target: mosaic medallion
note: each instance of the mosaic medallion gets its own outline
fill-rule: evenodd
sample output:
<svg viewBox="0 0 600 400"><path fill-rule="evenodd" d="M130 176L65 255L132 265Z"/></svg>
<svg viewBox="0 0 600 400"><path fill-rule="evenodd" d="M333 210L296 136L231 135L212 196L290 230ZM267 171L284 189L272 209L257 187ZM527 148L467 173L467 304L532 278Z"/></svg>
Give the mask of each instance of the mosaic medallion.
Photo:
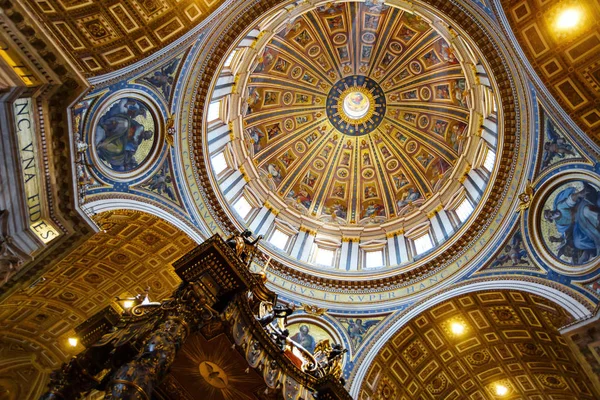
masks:
<svg viewBox="0 0 600 400"><path fill-rule="evenodd" d="M347 135L354 136L362 136L368 134L378 127L385 114L386 108L386 103L384 93L380 86L373 80L365 76L353 75L342 79L335 84L329 92L327 99L327 115L331 123L341 132Z"/></svg>
<svg viewBox="0 0 600 400"><path fill-rule="evenodd" d="M96 153L105 166L116 172L127 172L135 169L148 158L153 148L156 138L156 119L145 103L135 98L126 97L114 101L105 108L95 128L94 144Z"/></svg>

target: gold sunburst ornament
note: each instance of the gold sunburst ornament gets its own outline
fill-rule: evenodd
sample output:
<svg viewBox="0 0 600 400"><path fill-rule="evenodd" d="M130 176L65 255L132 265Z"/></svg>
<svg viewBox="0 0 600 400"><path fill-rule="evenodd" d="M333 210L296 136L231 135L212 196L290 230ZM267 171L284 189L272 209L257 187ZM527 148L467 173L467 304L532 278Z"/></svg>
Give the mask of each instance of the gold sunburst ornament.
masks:
<svg viewBox="0 0 600 400"><path fill-rule="evenodd" d="M359 86L351 86L342 92L339 97L338 108L338 113L340 116L346 123L355 125L362 124L372 118L376 103L372 93L367 88Z"/></svg>

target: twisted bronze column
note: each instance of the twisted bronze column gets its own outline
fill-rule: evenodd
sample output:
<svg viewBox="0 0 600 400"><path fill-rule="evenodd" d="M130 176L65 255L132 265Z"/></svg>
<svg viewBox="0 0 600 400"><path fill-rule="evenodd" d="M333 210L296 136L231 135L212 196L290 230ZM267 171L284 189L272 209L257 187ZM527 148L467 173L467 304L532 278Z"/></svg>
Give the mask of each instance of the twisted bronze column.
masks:
<svg viewBox="0 0 600 400"><path fill-rule="evenodd" d="M189 333L188 325L182 318L171 316L159 325L158 329L149 336L137 356L130 362L119 368L113 375L106 389L105 400L123 399L149 400L155 384L163 378L174 360L176 353Z"/></svg>

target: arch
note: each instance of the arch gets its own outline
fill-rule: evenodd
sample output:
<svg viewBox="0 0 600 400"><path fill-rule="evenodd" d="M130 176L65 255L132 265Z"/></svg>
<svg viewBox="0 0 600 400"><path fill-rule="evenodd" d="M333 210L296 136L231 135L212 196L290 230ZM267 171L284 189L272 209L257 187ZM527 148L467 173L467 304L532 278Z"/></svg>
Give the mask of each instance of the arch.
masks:
<svg viewBox="0 0 600 400"><path fill-rule="evenodd" d="M350 394L353 398L357 398L363 381L375 357L383 347L405 324L425 311L440 303L458 296L479 291L494 290L504 290L522 291L542 297L555 303L560 306L576 320L590 318L591 312L584 304L556 289L534 282L526 282L521 280L502 279L498 280L473 282L463 286L455 287L433 295L416 304L410 308L385 332L374 342L369 351L361 361L352 382L350 389Z"/></svg>
<svg viewBox="0 0 600 400"><path fill-rule="evenodd" d="M93 215L108 211L112 211L121 209L144 212L149 214L154 215L171 224L186 234L198 244L202 243L209 235L198 227L188 224L183 220L155 205L131 199L116 199L98 199L85 204L85 213L89 218L89 214Z"/></svg>

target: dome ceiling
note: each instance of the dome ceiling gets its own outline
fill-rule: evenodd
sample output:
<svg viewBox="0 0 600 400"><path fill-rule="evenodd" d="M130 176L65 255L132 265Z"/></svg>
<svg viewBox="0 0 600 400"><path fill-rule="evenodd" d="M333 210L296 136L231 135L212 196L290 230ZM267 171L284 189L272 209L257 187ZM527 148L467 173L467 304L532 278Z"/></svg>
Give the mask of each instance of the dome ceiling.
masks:
<svg viewBox="0 0 600 400"><path fill-rule="evenodd" d="M279 262L291 263L294 269L316 272L324 267L356 272L375 267L409 265L411 270L427 263L455 242L482 210L481 201L489 197L497 166L496 149L505 139L497 134L505 124L495 90L495 81L477 48L465 34L457 31L431 10L416 8L410 12L394 5L376 5L359 2L340 2L317 6L306 5L289 14L273 12L245 33L246 37L224 56L206 114L203 144L211 167L210 184L218 187L217 196L238 229L248 229L265 238L261 247ZM227 81L233 86L228 93Z"/></svg>
<svg viewBox="0 0 600 400"><path fill-rule="evenodd" d="M458 187L450 182L467 136L470 112L467 80L453 48L429 23L417 16L392 7L370 6L360 3L350 2L318 7L290 22L268 42L247 82L247 110L243 121L248 153L257 169L260 179L290 210L328 224L345 225L379 224L415 213L423 203L438 192L449 196Z"/></svg>

